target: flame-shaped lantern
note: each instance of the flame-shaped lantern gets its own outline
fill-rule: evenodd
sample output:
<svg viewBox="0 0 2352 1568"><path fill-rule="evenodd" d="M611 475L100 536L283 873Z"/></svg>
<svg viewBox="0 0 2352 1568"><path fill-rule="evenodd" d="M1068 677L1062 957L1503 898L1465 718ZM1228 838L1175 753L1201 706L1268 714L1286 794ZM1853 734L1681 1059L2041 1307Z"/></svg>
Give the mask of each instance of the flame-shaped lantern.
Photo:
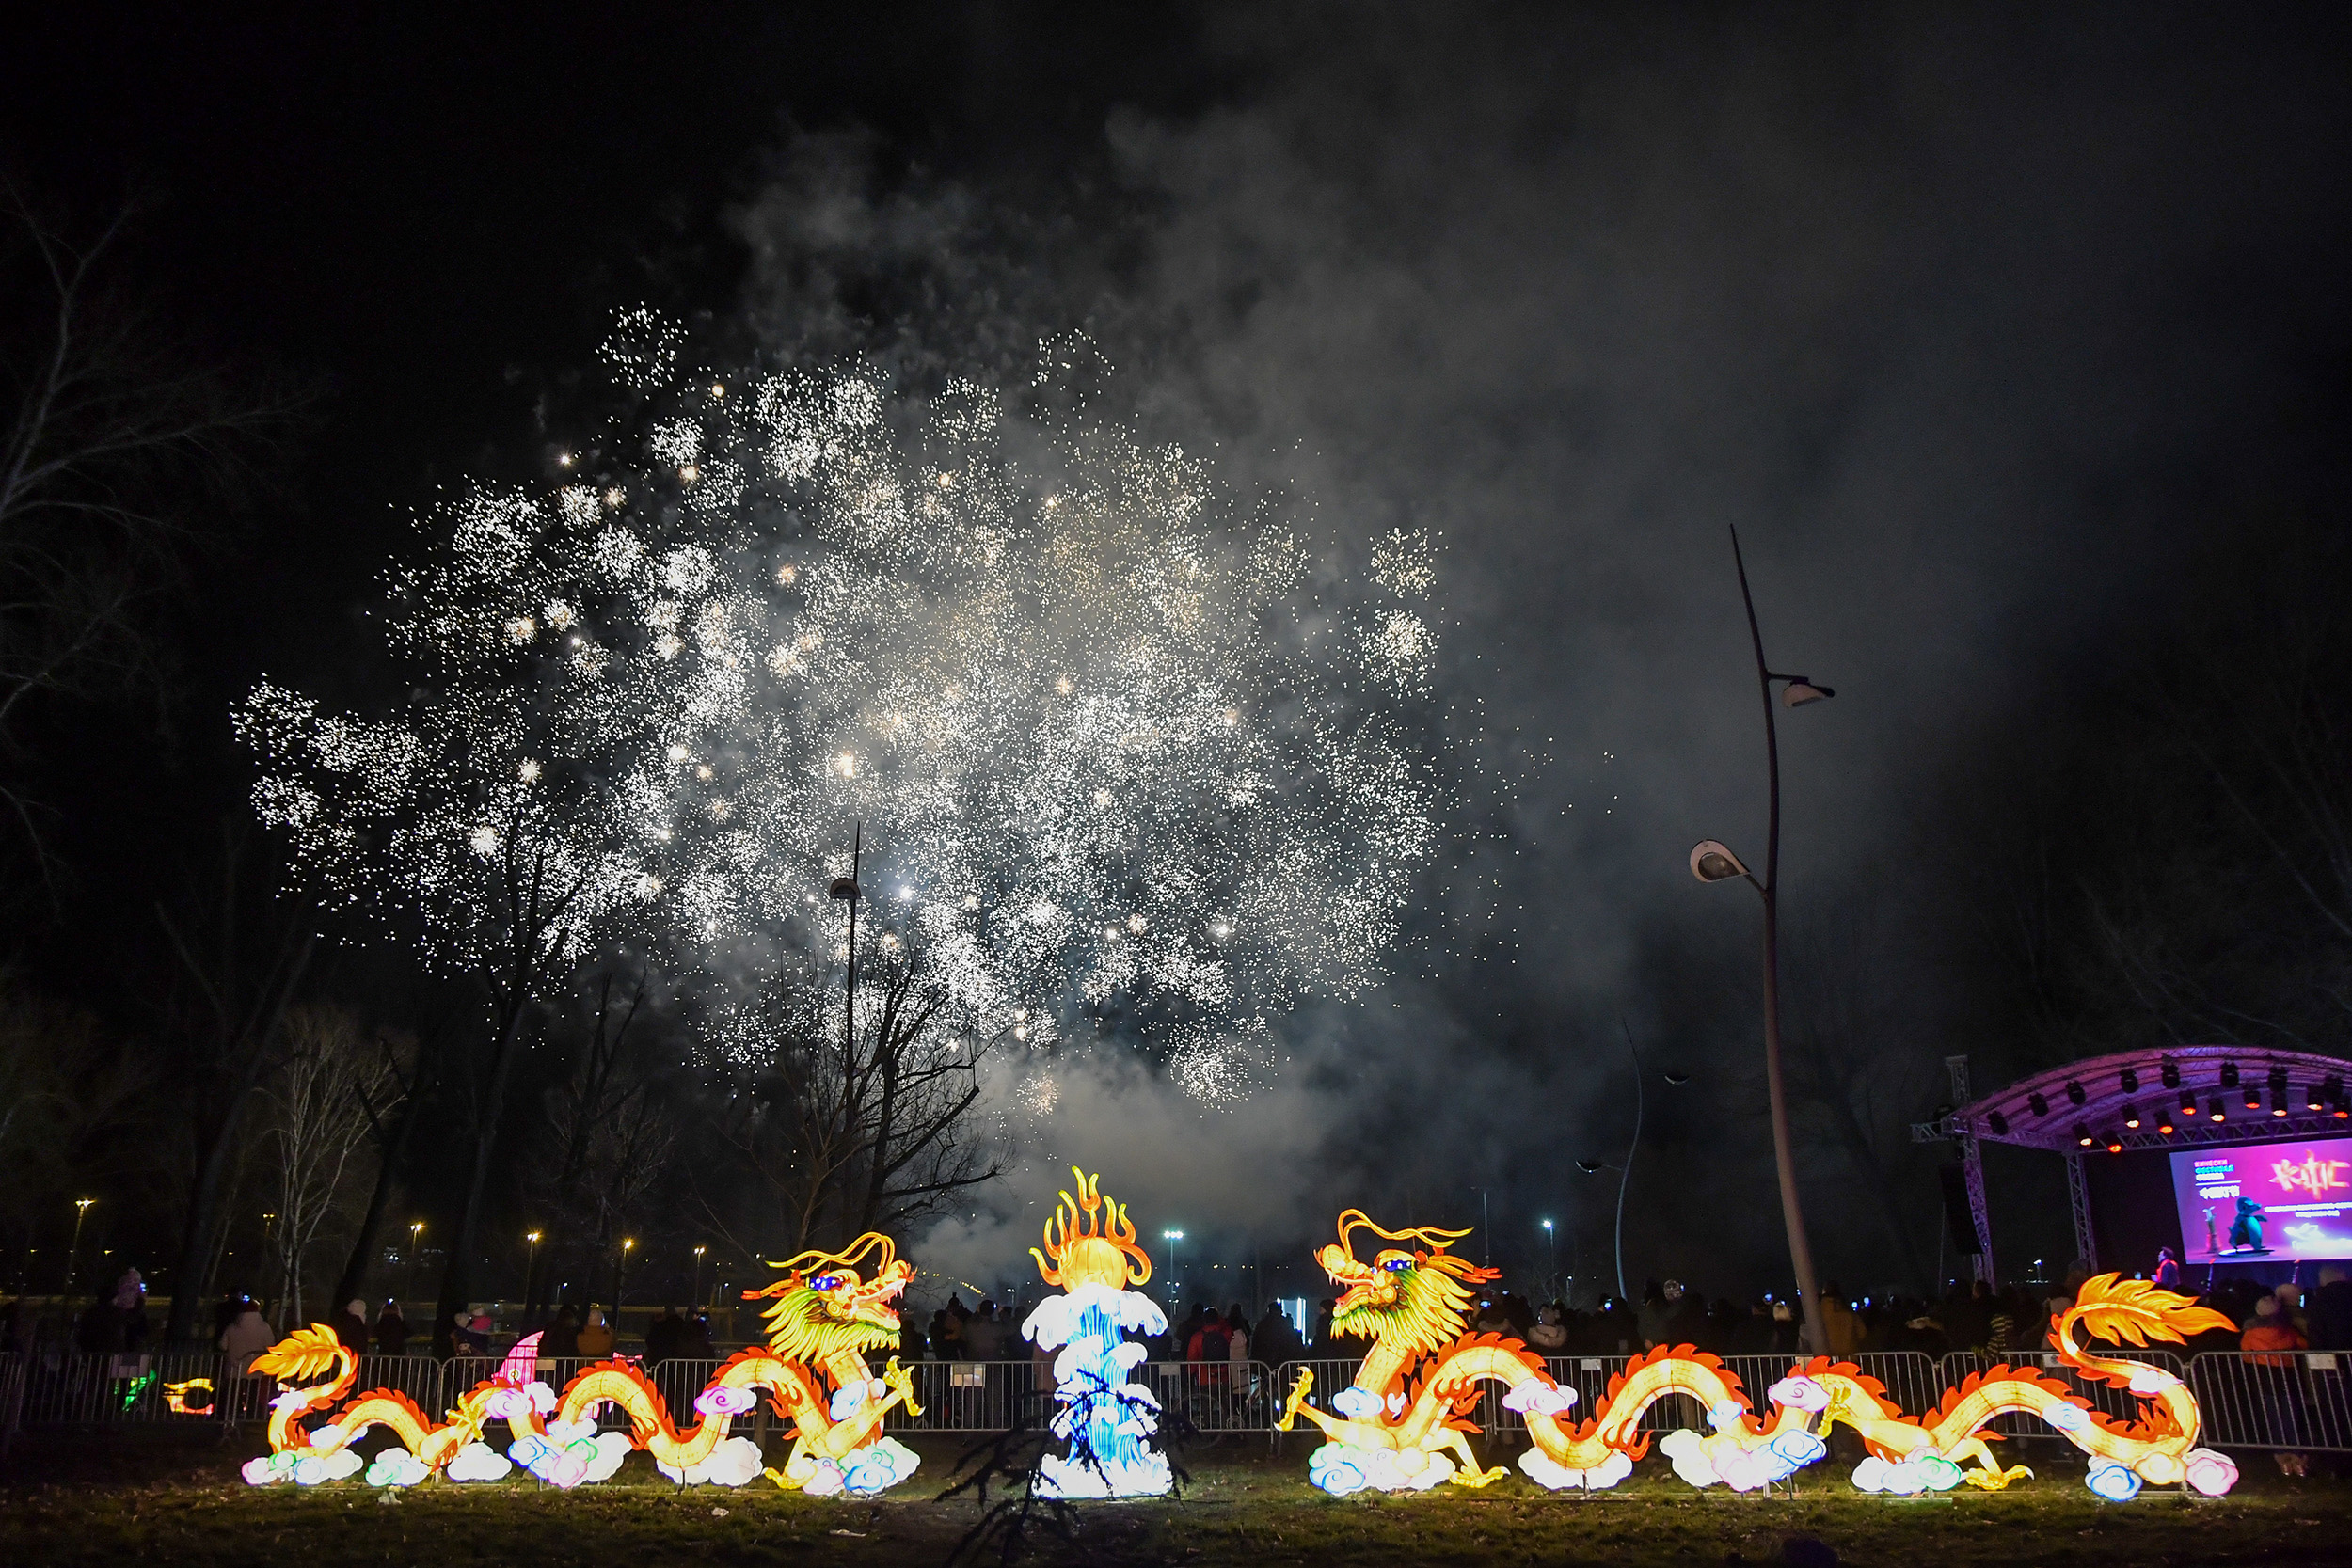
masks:
<svg viewBox="0 0 2352 1568"><path fill-rule="evenodd" d="M1073 1165L1078 1196L1062 1190L1058 1207L1043 1227L1044 1252L1030 1248L1045 1283L1069 1291L1093 1284L1114 1291L1149 1281L1152 1270L1149 1256L1136 1243L1136 1230L1127 1217L1124 1206L1099 1194L1099 1177L1090 1177Z"/></svg>

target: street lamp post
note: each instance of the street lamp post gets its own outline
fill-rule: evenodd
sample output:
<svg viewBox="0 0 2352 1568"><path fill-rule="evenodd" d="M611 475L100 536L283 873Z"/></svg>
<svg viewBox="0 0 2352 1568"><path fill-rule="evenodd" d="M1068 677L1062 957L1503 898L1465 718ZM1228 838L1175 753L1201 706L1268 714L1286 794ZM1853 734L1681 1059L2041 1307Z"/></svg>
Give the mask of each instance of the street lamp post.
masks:
<svg viewBox="0 0 2352 1568"><path fill-rule="evenodd" d="M1784 704L1792 709L1834 696L1832 689L1812 683L1807 676L1778 673L1769 669L1735 528L1732 532L1736 564L1749 627L1764 712L1768 769L1768 835L1764 875L1760 880L1719 840L1705 840L1693 847L1689 860L1693 875L1706 883L1742 879L1759 893L1763 910L1762 956L1766 1070L1770 1115L1784 1224L1812 1353L1826 1354L1828 1339L1798 1188L1782 1068L1777 967L1777 887L1781 800L1772 685L1782 683Z"/></svg>
<svg viewBox="0 0 2352 1568"><path fill-rule="evenodd" d="M64 1287L65 1293L71 1295L74 1271L78 1258L78 1246L87 1211L95 1202L94 1198L86 1197L75 1200L77 1215L66 1265Z"/></svg>
<svg viewBox="0 0 2352 1568"><path fill-rule="evenodd" d="M858 906L861 900L860 873L862 865L862 825L861 821L853 830L852 869L850 877L834 879L829 888L830 897L848 904L847 954L845 979L845 1052L851 1050L854 1044L855 946Z"/></svg>
<svg viewBox="0 0 2352 1568"><path fill-rule="evenodd" d="M418 1255L421 1243L421 1234L425 1226L421 1220L411 1223L409 1228L411 1239L407 1289L406 1295L411 1301L415 1298L417 1284Z"/></svg>
<svg viewBox="0 0 2352 1568"><path fill-rule="evenodd" d="M527 1311L536 1307L535 1250L542 1237L542 1232L535 1229L527 1233L527 1254L526 1275L524 1295Z"/></svg>
<svg viewBox="0 0 2352 1568"><path fill-rule="evenodd" d="M1576 1164L1586 1175L1595 1175L1604 1169L1617 1172L1620 1176L1615 1220L1615 1250L1618 1300L1628 1300L1622 1259L1623 1212L1631 1162L1637 1153L1645 1107L1645 1074L1638 1049L1628 1025L1620 1022L1634 1067L1637 1096L1635 1119L1627 1159L1622 1166L1601 1162L1580 1160ZM1688 1075L1677 1072L1668 1072L1662 1076L1669 1086L1679 1086L1688 1082Z"/></svg>
<svg viewBox="0 0 2352 1568"><path fill-rule="evenodd" d="M1176 1279L1178 1245L1184 1237L1184 1233L1180 1229L1167 1229L1162 1232L1163 1239L1168 1243L1168 1287L1171 1307L1181 1306L1176 1298L1178 1290Z"/></svg>
<svg viewBox="0 0 2352 1568"><path fill-rule="evenodd" d="M1553 1221L1548 1217L1541 1221L1541 1227L1547 1237L1548 1265L1548 1281L1557 1281L1556 1240Z"/></svg>
<svg viewBox="0 0 2352 1568"><path fill-rule="evenodd" d="M635 1243L633 1238L624 1238L616 1270L614 1299L614 1329L618 1331L620 1311L625 1302L626 1267Z"/></svg>
<svg viewBox="0 0 2352 1568"><path fill-rule="evenodd" d="M690 1302L698 1311L701 1307L700 1282L700 1270L707 1246L698 1243L692 1250L694 1259L691 1287L690 1291Z"/></svg>

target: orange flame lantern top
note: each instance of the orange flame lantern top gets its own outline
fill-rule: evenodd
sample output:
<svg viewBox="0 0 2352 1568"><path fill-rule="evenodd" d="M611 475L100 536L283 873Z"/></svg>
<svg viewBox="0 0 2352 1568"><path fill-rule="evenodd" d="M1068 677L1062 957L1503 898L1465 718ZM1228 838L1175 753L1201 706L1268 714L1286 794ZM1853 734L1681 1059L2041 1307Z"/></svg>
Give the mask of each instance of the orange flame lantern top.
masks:
<svg viewBox="0 0 2352 1568"><path fill-rule="evenodd" d="M1073 1165L1079 1192L1074 1199L1068 1190L1060 1192L1060 1203L1043 1228L1044 1252L1030 1248L1045 1283L1069 1291L1091 1284L1115 1291L1149 1281L1152 1267L1147 1252L1136 1244L1136 1232L1122 1205L1099 1194L1099 1177L1089 1177Z"/></svg>

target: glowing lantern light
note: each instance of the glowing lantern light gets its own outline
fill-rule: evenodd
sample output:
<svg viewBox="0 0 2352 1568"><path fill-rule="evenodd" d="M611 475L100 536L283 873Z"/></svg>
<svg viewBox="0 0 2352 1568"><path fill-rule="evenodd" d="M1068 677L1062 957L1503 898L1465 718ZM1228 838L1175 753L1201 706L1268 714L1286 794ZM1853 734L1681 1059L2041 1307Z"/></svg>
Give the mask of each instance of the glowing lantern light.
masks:
<svg viewBox="0 0 2352 1568"><path fill-rule="evenodd" d="M1065 1191L1043 1230L1043 1252L1031 1248L1043 1280L1064 1291L1041 1303L1023 1324L1023 1335L1043 1349L1060 1351L1055 1361L1058 1410L1051 1429L1070 1446L1067 1455L1048 1455L1042 1460L1036 1491L1050 1497L1126 1497L1167 1494L1173 1483L1168 1460L1157 1448L1159 1403L1148 1390L1128 1381L1128 1373L1149 1354L1142 1345L1125 1340L1126 1331L1155 1335L1167 1332L1167 1319L1157 1303L1127 1288L1149 1281L1152 1265L1122 1206L1099 1195L1099 1180L1073 1167L1078 1196Z"/></svg>

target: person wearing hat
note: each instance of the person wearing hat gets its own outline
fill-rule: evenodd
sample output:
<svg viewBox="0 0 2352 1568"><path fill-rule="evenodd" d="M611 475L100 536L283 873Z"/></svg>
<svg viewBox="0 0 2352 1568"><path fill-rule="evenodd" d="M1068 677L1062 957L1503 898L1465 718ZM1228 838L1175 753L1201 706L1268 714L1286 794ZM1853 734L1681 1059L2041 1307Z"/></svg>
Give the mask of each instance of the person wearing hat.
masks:
<svg viewBox="0 0 2352 1568"><path fill-rule="evenodd" d="M2249 1353L2249 1365L2272 1439L2285 1445L2272 1454L2283 1476L2307 1476L2308 1455L2290 1448L2302 1438L2303 1402L2295 1371L2299 1358L2291 1353L2307 1349L2306 1338L2295 1328L2274 1293L2257 1298L2254 1314L2242 1334L2241 1348Z"/></svg>
<svg viewBox="0 0 2352 1568"><path fill-rule="evenodd" d="M374 1324L374 1340L377 1354L387 1356L404 1355L408 1330L405 1317L396 1299L388 1298Z"/></svg>
<svg viewBox="0 0 2352 1568"><path fill-rule="evenodd" d="M371 1336L366 1318L366 1302L361 1299L353 1299L336 1317L331 1324L339 1340L356 1358L369 1353Z"/></svg>

